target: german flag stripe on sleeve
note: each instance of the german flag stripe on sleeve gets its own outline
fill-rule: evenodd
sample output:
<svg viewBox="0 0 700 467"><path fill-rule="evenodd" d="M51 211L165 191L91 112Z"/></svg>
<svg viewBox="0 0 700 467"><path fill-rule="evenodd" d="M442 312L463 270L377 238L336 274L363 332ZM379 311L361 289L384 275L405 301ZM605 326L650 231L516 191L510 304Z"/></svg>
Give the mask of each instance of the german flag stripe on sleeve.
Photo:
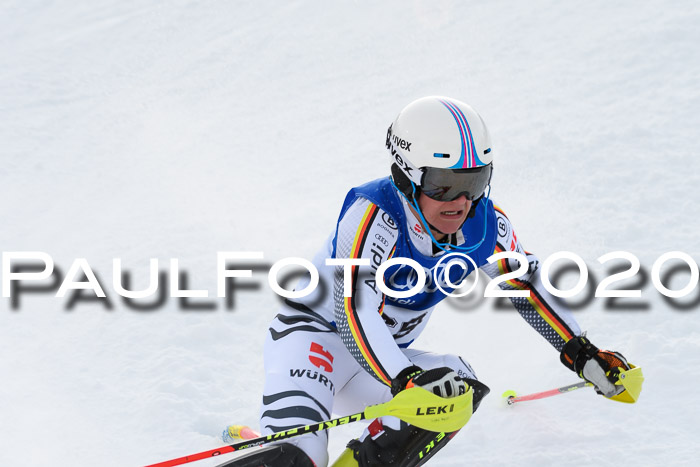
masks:
<svg viewBox="0 0 700 467"><path fill-rule="evenodd" d="M508 218L508 217L501 208L497 206L494 204L493 206L496 211L497 211L505 217Z"/></svg>
<svg viewBox="0 0 700 467"><path fill-rule="evenodd" d="M385 300L382 300L379 310L379 314L382 315L383 313L384 308ZM392 258L396 249L396 245L394 245L387 259L388 260Z"/></svg>
<svg viewBox="0 0 700 467"><path fill-rule="evenodd" d="M504 282L518 290L530 290L530 295L527 299L540 316L566 343L575 335L566 323L561 320L544 299L532 286L529 282L518 279L512 279ZM512 271L506 259L499 259L498 264L499 270L502 275ZM497 244L496 251L499 252L499 247ZM502 248L500 251L504 251Z"/></svg>
<svg viewBox="0 0 700 467"><path fill-rule="evenodd" d="M363 357L376 376L387 385L391 386L391 379L368 344L366 336L359 319L355 302L356 292L356 285L358 281L359 268L356 266L352 266L352 276L353 292L351 297L344 297L345 307L345 312L349 328L353 336L355 342ZM371 228L377 216L379 209L375 204L370 203L365 212L354 238L353 244L351 249L350 258L360 258Z"/></svg>

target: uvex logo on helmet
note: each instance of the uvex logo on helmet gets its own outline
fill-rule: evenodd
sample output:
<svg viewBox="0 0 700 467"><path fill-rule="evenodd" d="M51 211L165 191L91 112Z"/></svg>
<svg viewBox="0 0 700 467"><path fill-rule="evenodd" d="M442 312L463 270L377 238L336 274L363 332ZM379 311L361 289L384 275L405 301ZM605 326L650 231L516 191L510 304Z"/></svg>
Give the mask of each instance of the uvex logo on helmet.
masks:
<svg viewBox="0 0 700 467"><path fill-rule="evenodd" d="M409 166L407 162L402 158L394 148L391 148L391 153L394 158L394 159L401 169L409 176L411 171L414 167Z"/></svg>
<svg viewBox="0 0 700 467"><path fill-rule="evenodd" d="M393 124L387 129L386 145L387 149L392 149L392 143L400 148L410 152L410 147L412 143L397 136L393 134Z"/></svg>
<svg viewBox="0 0 700 467"><path fill-rule="evenodd" d="M410 152L410 149L411 143L405 140L398 137L398 136L394 135L392 139L394 144L402 149L403 149Z"/></svg>
<svg viewBox="0 0 700 467"><path fill-rule="evenodd" d="M390 152L392 157L400 168L403 170L406 175L411 176L411 172L414 168L408 162L403 159L396 149L395 145L403 149L410 151L411 143L392 134L393 124L388 127L386 141L386 147Z"/></svg>

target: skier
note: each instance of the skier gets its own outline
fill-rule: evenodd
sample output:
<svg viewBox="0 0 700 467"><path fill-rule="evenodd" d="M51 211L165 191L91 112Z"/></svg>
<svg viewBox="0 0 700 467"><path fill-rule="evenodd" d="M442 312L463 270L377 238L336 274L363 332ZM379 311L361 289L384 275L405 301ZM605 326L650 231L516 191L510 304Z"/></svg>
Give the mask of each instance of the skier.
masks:
<svg viewBox="0 0 700 467"><path fill-rule="evenodd" d="M494 154L487 128L479 114L467 104L445 97L424 97L406 106L388 129L385 144L391 155L391 175L349 190L335 228L313 261L321 276L320 287L303 299L287 300L271 325L265 342L265 381L260 420L263 435L330 419L331 413L346 414L360 412L368 405L385 402L408 387L419 386L446 398L472 390L474 411L489 390L461 356L439 354L408 348L424 328L436 305L478 267L492 278L519 268L516 259L503 259L490 265L486 258L501 251L515 251L527 257L527 272L520 277L500 284L503 289L529 290L531 298L511 298L520 315L558 351L563 364L594 385L599 394L612 399L625 398L624 388L616 384L618 371L631 368L621 353L599 350L585 336L566 307L549 294L541 284L537 258L523 249L506 214L489 198ZM389 416L373 421L333 465L381 465L420 466L456 435L425 431ZM276 443L223 465L233 467L327 466L327 430ZM396 298L384 293L378 285L377 268L391 258L413 259L426 271L426 285L410 297ZM398 292L415 287L418 275L410 264L395 264L382 274L387 286ZM445 268L445 258L458 252L471 258L459 267ZM326 265L326 259L369 260L362 266ZM419 453L432 442L432 449L420 458ZM296 288L301 291L309 282L304 278Z"/></svg>

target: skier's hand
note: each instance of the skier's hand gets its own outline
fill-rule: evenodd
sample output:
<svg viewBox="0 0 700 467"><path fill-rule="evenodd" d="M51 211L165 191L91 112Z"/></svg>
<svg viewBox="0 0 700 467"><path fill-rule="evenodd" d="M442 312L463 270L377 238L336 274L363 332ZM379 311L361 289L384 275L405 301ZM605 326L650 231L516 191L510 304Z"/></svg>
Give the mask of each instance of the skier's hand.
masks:
<svg viewBox="0 0 700 467"><path fill-rule="evenodd" d="M608 398L612 398L625 390L624 386L618 384L620 371L629 370L630 366L624 356L617 352L604 350L600 350L583 336L577 336L566 343L561 353L561 360L563 364L594 385L597 392Z"/></svg>
<svg viewBox="0 0 700 467"><path fill-rule="evenodd" d="M419 386L442 397L454 397L466 393L466 386L463 380L451 369L447 367L442 367L425 371L415 365L402 370L392 382L392 393L394 396L404 389Z"/></svg>

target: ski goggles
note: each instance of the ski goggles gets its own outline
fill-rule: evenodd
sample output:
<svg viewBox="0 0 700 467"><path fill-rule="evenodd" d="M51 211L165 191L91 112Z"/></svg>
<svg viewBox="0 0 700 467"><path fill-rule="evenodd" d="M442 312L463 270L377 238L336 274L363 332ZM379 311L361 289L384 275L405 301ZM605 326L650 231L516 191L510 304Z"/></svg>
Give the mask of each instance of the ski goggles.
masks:
<svg viewBox="0 0 700 467"><path fill-rule="evenodd" d="M464 194L468 200L475 200L481 196L489 185L492 173L492 164L476 168L460 169L443 169L427 167L422 169L423 173L421 187L422 193L434 200L444 202L454 200Z"/></svg>

